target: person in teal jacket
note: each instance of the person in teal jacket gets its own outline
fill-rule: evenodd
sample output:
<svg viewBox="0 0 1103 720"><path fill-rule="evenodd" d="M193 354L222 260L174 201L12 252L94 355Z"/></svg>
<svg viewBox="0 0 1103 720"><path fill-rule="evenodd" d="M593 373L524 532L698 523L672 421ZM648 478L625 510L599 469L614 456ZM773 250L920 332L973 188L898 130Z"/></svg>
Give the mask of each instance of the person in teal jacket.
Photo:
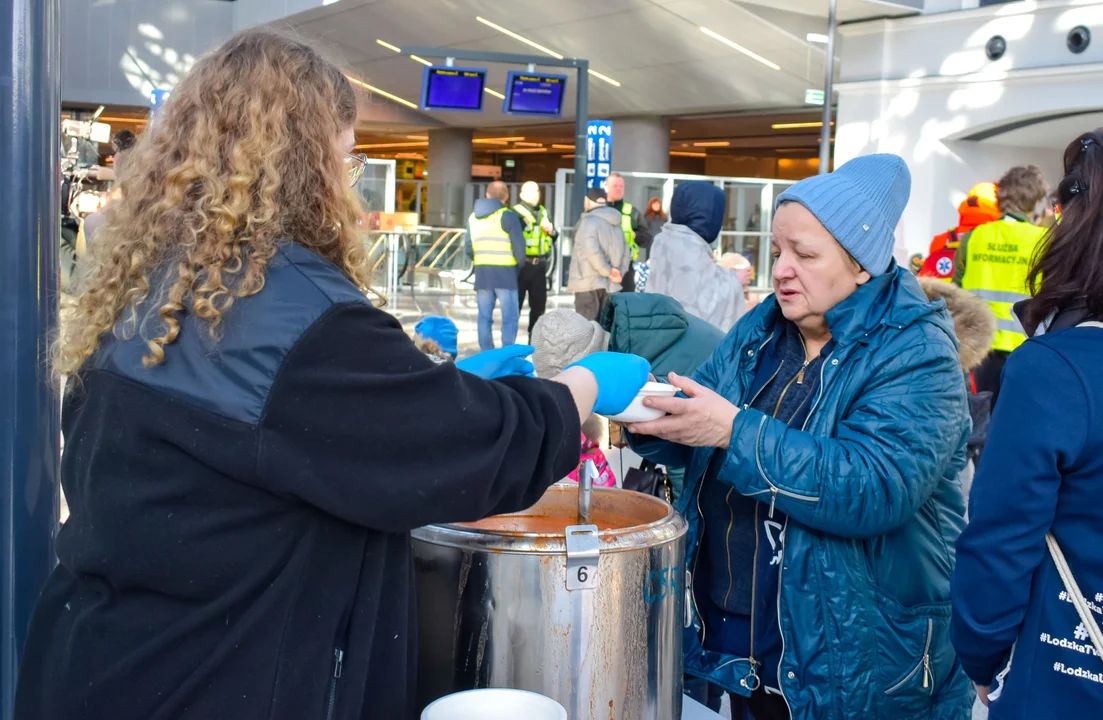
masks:
<svg viewBox="0 0 1103 720"><path fill-rule="evenodd" d="M801 181L780 196L772 234L774 295L739 322L693 378L669 377L687 397L646 401L669 416L629 427L634 449L657 462L686 467L686 489L677 505L689 522L685 584L691 615L684 638L686 672L733 693L733 718L812 720L966 720L975 695L949 641L950 587L955 542L964 525L965 501L957 475L965 463L970 420L952 321L942 301L930 303L912 275L892 262L893 233L910 193L910 175L902 159L890 154L853 159L832 173Z"/></svg>
<svg viewBox="0 0 1103 720"><path fill-rule="evenodd" d="M651 364L652 373L658 376L665 376L671 372L689 376L711 356L724 337L723 333L707 322L688 313L678 301L668 296L652 293L616 293L610 297L601 314L600 323L610 335L608 349L618 352L631 352L647 359Z"/></svg>

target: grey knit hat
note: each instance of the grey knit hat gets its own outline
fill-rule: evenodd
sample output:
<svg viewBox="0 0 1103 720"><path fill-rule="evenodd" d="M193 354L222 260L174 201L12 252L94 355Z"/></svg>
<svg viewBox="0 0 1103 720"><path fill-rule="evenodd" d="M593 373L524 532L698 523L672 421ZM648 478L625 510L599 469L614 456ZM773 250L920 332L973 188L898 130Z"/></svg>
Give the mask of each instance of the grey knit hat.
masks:
<svg viewBox="0 0 1103 720"><path fill-rule="evenodd" d="M555 309L540 317L530 333L530 344L535 348L532 358L538 378L554 378L568 365L596 352L606 351L609 341L609 334L596 322L586 320L583 316L569 309Z"/></svg>

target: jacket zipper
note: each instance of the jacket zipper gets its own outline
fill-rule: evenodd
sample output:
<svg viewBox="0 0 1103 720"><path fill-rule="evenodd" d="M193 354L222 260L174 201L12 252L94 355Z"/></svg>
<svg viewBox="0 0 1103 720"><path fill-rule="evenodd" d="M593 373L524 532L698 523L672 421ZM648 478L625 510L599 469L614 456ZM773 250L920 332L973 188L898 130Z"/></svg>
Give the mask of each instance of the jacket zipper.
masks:
<svg viewBox="0 0 1103 720"><path fill-rule="evenodd" d="M759 510L761 503L756 502L754 515L755 543L752 570L752 595L750 629L749 659L751 666L751 676L757 681L757 669L760 663L755 658L755 611L757 592L757 575L759 544ZM760 686L760 682L756 682L754 687L747 688L754 692Z"/></svg>
<svg viewBox="0 0 1103 720"><path fill-rule="evenodd" d="M777 671L778 690L789 711L789 716L792 717L792 709L784 693L782 675L782 663L785 652L785 639L784 632L781 631L781 611L780 600L782 584L782 580L785 563L784 555L785 549L784 540L782 542L782 555L778 573L778 591L776 600L777 606L777 620L782 643L781 651L778 662ZM784 539L787 535L788 518L787 517L780 537Z"/></svg>
<svg viewBox="0 0 1103 720"><path fill-rule="evenodd" d="M730 518L726 533L725 541L727 561L727 569L729 577L729 585L725 595L724 606L727 607L730 596L734 583L731 562L730 535L734 524L734 511L730 503L730 498L735 488L730 488L725 497L725 502L729 509Z"/></svg>
<svg viewBox="0 0 1103 720"><path fill-rule="evenodd" d="M816 400L802 425L801 430L805 431L811 419L818 408L824 392L825 384L825 372L830 360L834 354L834 351L827 356L821 366L820 383ZM782 639L782 647L778 662L777 675L780 694L792 717L792 707L784 693L782 667L785 655L785 636L783 630L780 634ZM785 564L784 554L785 548L783 543L783 554L779 569L777 604L777 615L779 626L779 632L781 629L781 605L780 601L783 584L783 575ZM781 537L787 537L788 518L786 518ZM758 466L760 472L768 484L771 484L762 469L760 460ZM771 505L771 518L773 509L773 502L777 500L775 491ZM756 440L756 461L758 461L758 452L759 442ZM761 435L762 428L760 424L759 434ZM820 498L814 498L817 503Z"/></svg>
<svg viewBox="0 0 1103 720"><path fill-rule="evenodd" d="M933 692L930 665L929 652L933 634L933 619L928 618L928 627L926 641L923 653L919 663L900 681L885 691L885 695L891 695L902 687L908 682L921 670L923 671L923 679L922 688L928 691L928 695Z"/></svg>
<svg viewBox="0 0 1103 720"><path fill-rule="evenodd" d="M333 674L330 680L330 685L325 720L333 720L335 711L336 699L337 683L342 674L343 666L343 650L340 648L334 648L334 669Z"/></svg>
<svg viewBox="0 0 1103 720"><path fill-rule="evenodd" d="M690 582L689 591L695 613L700 622L700 631L699 636L702 647L703 648L707 632L704 619L700 612L696 602L695 593L692 583L692 577L696 577L696 566L700 556L700 546L703 541L705 526L705 518L700 503L700 497L705 478L707 477L714 458L710 458L709 462L706 466L705 473L701 480L698 484L696 496L696 503L701 524L701 537L695 550Z"/></svg>

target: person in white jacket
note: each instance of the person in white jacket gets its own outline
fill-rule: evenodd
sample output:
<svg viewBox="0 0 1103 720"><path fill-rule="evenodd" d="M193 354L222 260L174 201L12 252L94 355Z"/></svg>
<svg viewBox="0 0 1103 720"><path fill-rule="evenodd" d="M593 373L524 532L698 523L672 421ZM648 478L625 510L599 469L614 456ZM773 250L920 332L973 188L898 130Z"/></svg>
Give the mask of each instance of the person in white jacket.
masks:
<svg viewBox="0 0 1103 720"><path fill-rule="evenodd" d="M720 234L727 200L724 191L708 181L683 182L675 188L670 208L670 220L656 237L652 246L647 291L670 296L679 302L687 312L727 332L746 311L743 276L716 263L711 245Z"/></svg>

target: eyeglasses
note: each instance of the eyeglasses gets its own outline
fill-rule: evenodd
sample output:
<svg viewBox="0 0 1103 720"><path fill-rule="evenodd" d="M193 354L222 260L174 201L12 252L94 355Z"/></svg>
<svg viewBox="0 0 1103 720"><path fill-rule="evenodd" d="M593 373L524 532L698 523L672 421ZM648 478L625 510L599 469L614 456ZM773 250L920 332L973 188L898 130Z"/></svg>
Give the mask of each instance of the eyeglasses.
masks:
<svg viewBox="0 0 1103 720"><path fill-rule="evenodd" d="M368 164L368 158L366 154L346 154L344 160L349 179L349 187L356 187L364 172Z"/></svg>

